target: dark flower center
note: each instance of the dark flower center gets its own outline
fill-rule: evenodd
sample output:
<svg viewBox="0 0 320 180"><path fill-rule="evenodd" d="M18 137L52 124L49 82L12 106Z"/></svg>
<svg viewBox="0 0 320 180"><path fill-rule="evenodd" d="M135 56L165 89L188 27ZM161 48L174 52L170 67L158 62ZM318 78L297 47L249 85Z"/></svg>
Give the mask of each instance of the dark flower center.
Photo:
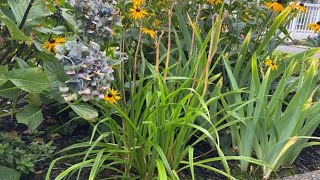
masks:
<svg viewBox="0 0 320 180"><path fill-rule="evenodd" d="M316 24L320 25L320 21L319 20Z"/></svg>
<svg viewBox="0 0 320 180"><path fill-rule="evenodd" d="M141 11L140 8L136 8L136 12L140 12Z"/></svg>
<svg viewBox="0 0 320 180"><path fill-rule="evenodd" d="M298 4L303 7L304 7L304 4L302 3Z"/></svg>
<svg viewBox="0 0 320 180"><path fill-rule="evenodd" d="M275 2L282 4L282 0L278 0Z"/></svg>
<svg viewBox="0 0 320 180"><path fill-rule="evenodd" d="M110 94L109 92L107 95L108 98L111 98L112 96L111 92Z"/></svg>
<svg viewBox="0 0 320 180"><path fill-rule="evenodd" d="M55 43L55 40L51 40L48 42L52 43Z"/></svg>

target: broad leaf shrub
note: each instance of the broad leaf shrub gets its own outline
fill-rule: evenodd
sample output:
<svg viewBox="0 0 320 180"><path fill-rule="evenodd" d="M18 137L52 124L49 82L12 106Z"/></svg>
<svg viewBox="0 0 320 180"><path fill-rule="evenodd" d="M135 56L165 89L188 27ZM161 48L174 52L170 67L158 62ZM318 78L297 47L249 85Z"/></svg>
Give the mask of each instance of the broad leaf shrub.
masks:
<svg viewBox="0 0 320 180"><path fill-rule="evenodd" d="M0 174L0 178L5 179L11 175L12 175L12 179L17 179L13 177L15 173L19 176L22 174L27 174L35 172L35 166L43 160L53 154L55 147L52 146L52 141L46 144L39 141L35 141L29 142L29 140L23 140L19 137L15 131L8 133L0 133L0 141L1 139L0 148L0 155L1 153L0 162L0 167L1 171L6 167L11 168L1 173Z"/></svg>
<svg viewBox="0 0 320 180"><path fill-rule="evenodd" d="M194 167L198 166L220 174L230 179L235 179L228 164L228 160L239 160L242 171L246 172L250 163L261 166L266 179L282 165L292 163L303 147L318 144L307 140L318 138L310 137L319 123L319 105L314 100L318 84L317 62L309 59L320 49L314 49L289 57L281 58L273 54L274 48L290 35L285 28L287 24L303 8L297 3L283 4L276 2L238 1L224 2L219 0L197 1L177 1L135 0L129 1L81 0L22 0L24 1L10 0L0 4L1 28L1 38L0 95L7 103L0 106L9 111L1 111L0 117L15 115L18 122L26 124L30 130L36 129L41 123L43 116L41 107L45 106L74 111L78 117L71 119L83 119L92 126L92 134L89 141L72 145L60 151L57 158L51 163L46 178L65 179L80 178L84 171L90 172L88 179L112 178L117 179L168 179L178 179L181 174L189 170L192 180L197 178ZM201 141L208 141L219 156L197 161L194 156L194 146ZM52 171L57 164L66 160L71 165L61 171L56 177L52 177ZM222 146L233 148L236 154L232 156L226 156L227 152ZM225 169L218 169L208 166L213 162L220 162ZM221 136L232 136L230 145ZM198 137L194 142L190 141L192 137Z"/></svg>

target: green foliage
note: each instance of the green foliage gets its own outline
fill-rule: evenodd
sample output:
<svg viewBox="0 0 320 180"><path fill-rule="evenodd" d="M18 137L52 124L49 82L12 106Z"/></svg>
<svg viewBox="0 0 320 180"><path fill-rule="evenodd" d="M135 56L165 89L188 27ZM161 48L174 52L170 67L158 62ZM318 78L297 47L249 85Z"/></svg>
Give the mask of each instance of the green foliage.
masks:
<svg viewBox="0 0 320 180"><path fill-rule="evenodd" d="M242 57L246 56L244 50L240 57L240 61L236 61L235 72L232 68L228 59L225 59L224 62L232 89L236 90L240 87L247 86L248 92L241 95L227 97L222 104L223 109L230 109L229 103L243 104L250 102L245 106L236 110L236 114L227 119L231 122L240 119L249 119L237 125L240 128L231 127L231 132L233 136L233 147L238 147L240 156L252 156L253 150L257 157L271 165L271 168L264 167L264 177L268 178L271 172L278 169L282 165L293 162L294 158L289 159L285 159L286 153L292 148L298 148L300 153L301 149L296 146L297 136L311 136L312 132L302 132L298 130L302 130L305 122L310 122L309 116L320 110L315 103L311 102L319 79L315 74L315 69L317 69L317 63L312 63L308 71L301 66L299 77L294 77L293 73L299 63L305 64L303 60L309 58L319 50L317 49L310 50L278 61L279 69L274 71L270 68L266 72L258 71L258 56L263 48L258 48L250 60L251 64L251 68L246 68L242 73L246 75L239 76L239 67L241 67L243 62ZM283 21L288 13L288 8L277 17L277 18L271 27L276 28L280 25L279 21ZM241 160L241 170L246 171L249 163L245 160ZM271 34L265 37L260 47L265 47L271 36ZM314 129L318 126L319 121L314 120L309 128ZM250 33L244 43L242 49L246 49L249 43ZM306 111L310 108L315 111ZM300 143L300 147L305 146ZM250 72L251 76L247 76Z"/></svg>
<svg viewBox="0 0 320 180"><path fill-rule="evenodd" d="M26 19L26 23L25 23L24 27L29 27L32 25L36 25L43 21L43 17L51 15L52 13L47 7L46 9L47 4L45 1L39 0L35 0ZM19 24L21 23L24 15L29 4L30 0L9 0L8 3L15 17L15 21Z"/></svg>
<svg viewBox="0 0 320 180"><path fill-rule="evenodd" d="M70 106L73 110L76 113L82 118L89 121L96 121L94 120L98 117L98 113L96 109L86 104L71 104Z"/></svg>
<svg viewBox="0 0 320 180"><path fill-rule="evenodd" d="M9 31L12 39L15 40L21 41L25 41L29 42L32 41L30 37L26 36L18 27L18 25L17 25L5 15L4 14L0 12L0 17L3 23L5 24Z"/></svg>
<svg viewBox="0 0 320 180"><path fill-rule="evenodd" d="M5 133L0 132L0 168L5 167L13 169L18 172L13 172L11 176L16 176L20 173L24 173L27 174L34 171L35 165L46 158L53 153L54 148L51 142L46 144L42 142L31 142L29 143L20 139L20 138L13 134Z"/></svg>
<svg viewBox="0 0 320 180"><path fill-rule="evenodd" d="M17 171L13 169L5 167L6 166L0 166L0 179L3 180L9 179L12 180L19 180L21 175L22 174Z"/></svg>
<svg viewBox="0 0 320 180"><path fill-rule="evenodd" d="M16 114L16 118L18 123L21 123L27 125L30 130L33 130L37 128L41 123L43 119L43 115L40 108L39 107L33 106L29 104L30 105L27 105Z"/></svg>
<svg viewBox="0 0 320 180"><path fill-rule="evenodd" d="M19 88L27 92L34 93L40 93L43 91L48 90L50 84L45 74L41 68L35 67L36 68L16 69L12 70L4 74L4 77L10 81ZM33 77L38 77L36 78Z"/></svg>

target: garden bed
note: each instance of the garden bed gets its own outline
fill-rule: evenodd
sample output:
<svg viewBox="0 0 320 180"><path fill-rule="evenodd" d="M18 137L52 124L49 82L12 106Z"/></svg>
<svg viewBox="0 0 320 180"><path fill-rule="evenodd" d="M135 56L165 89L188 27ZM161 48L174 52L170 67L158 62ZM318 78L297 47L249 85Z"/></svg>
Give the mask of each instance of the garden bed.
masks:
<svg viewBox="0 0 320 180"><path fill-rule="evenodd" d="M319 129L320 115L319 62L315 58L320 48L294 49L288 55L277 50L287 37L280 38L292 19L296 18L298 13L305 13L309 9L299 2L245 0L241 1L207 0L185 1L129 0L2 0L0 7L0 179L18 180L22 173L21 179L103 179L107 177L115 179L227 179L265 179L283 177L319 169L319 146L310 147L310 145L320 145ZM320 22L311 22L307 27L320 34Z"/></svg>
<svg viewBox="0 0 320 180"><path fill-rule="evenodd" d="M282 178L297 175L295 178L304 176L302 174L315 171L315 172L319 172L320 168L320 146L313 146L304 148L292 165L285 166L281 168L277 175L273 174L270 178L277 178L277 176ZM89 126L81 126L74 129L74 133L67 135L69 136L63 135L53 141L53 144L56 148L55 152L75 143L87 140L89 135ZM35 168L35 172L28 175L23 175L20 180L43 180L45 176L50 163L55 157L54 156L37 164ZM213 150L207 142L202 141L194 147L195 149L195 161L218 156L217 152ZM2 118L0 121L0 131L7 132L16 131L25 138L29 135L24 132L28 129L23 125L16 126L16 123L8 118ZM236 161L229 161L234 177L241 179L261 179L260 173L255 173L254 168L250 174L245 174L241 173L236 169L239 169L239 163ZM204 168L196 167L195 170L196 178L200 180L213 179L227 179L227 178ZM70 165L67 161L58 165L58 166L54 168L51 177L54 177ZM187 178L187 179L191 178L189 170L186 170L179 174L182 179ZM218 162L219 163L210 163L207 165L223 170L222 164ZM90 172L85 169L81 175L81 180L86 180L89 173ZM41 126L40 131L45 130L53 124L47 122ZM320 127L314 132L313 136L320 137ZM46 142L50 141L47 135L43 134L39 137L43 138ZM311 172L307 177L313 177ZM53 117L47 116L50 120ZM233 152L229 148L228 152Z"/></svg>

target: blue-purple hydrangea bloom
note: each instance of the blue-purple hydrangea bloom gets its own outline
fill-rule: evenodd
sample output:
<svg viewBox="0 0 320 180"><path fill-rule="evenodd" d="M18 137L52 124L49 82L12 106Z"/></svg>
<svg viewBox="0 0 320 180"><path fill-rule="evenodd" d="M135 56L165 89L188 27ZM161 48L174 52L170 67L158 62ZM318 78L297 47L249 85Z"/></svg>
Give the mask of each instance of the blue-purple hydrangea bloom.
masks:
<svg viewBox="0 0 320 180"><path fill-rule="evenodd" d="M118 16L119 11L116 7L116 1L112 0L69 0L69 3L74 6L78 13L78 17L80 17L79 21L81 22L82 26L78 31L83 34L84 40L88 41L88 40L92 41L93 40L99 43L103 43L103 40L110 39L112 38L113 31L112 28L114 26L121 26L121 21L119 15Z"/></svg>
<svg viewBox="0 0 320 180"><path fill-rule="evenodd" d="M57 46L58 53L57 51L56 57L63 63L66 74L71 78L65 82L65 85L58 87L62 93L65 100L68 101L77 100L80 96L83 101L103 99L105 94L107 90L110 86L110 82L114 79L113 74L113 70L108 64L108 59L105 52L100 52L100 47L96 42L91 42L87 45L81 42L73 41L67 41L64 46Z"/></svg>

